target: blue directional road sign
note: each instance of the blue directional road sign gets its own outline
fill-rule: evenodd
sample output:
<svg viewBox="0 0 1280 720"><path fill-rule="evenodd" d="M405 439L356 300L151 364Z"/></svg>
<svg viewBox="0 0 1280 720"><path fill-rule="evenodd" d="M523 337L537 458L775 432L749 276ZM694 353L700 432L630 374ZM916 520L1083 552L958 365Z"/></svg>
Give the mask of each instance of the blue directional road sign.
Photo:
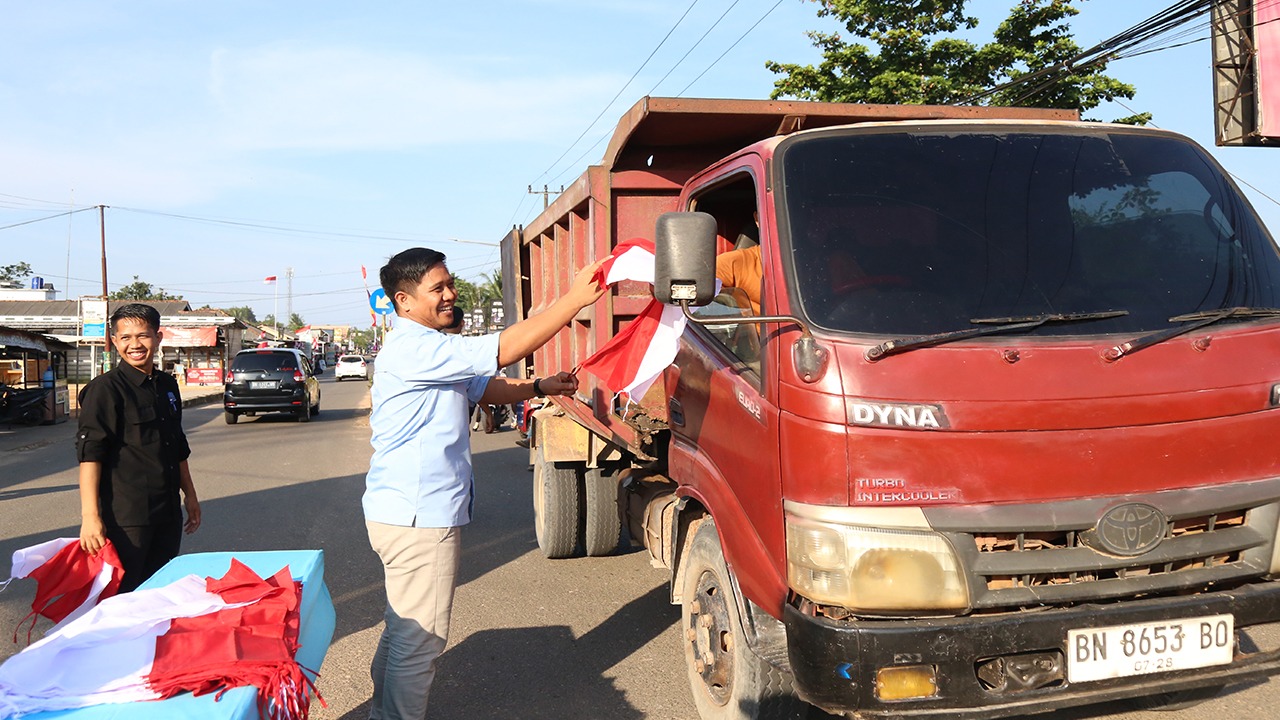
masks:
<svg viewBox="0 0 1280 720"><path fill-rule="evenodd" d="M370 304L373 311L378 314L385 315L392 313L393 309L392 303L382 288L378 288L370 294Z"/></svg>

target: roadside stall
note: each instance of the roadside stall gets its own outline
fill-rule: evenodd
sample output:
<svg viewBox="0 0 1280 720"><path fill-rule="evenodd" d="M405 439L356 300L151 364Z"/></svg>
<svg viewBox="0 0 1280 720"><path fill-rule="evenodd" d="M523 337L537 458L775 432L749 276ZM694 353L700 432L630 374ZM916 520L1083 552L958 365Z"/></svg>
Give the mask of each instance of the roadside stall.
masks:
<svg viewBox="0 0 1280 720"><path fill-rule="evenodd" d="M165 316L161 330L163 337L160 361L164 369L175 374L182 383L193 385L221 385L230 359L241 347L245 326L234 317L217 310L203 309L179 312L176 316Z"/></svg>
<svg viewBox="0 0 1280 720"><path fill-rule="evenodd" d="M19 422L52 424L66 421L69 416L70 400L67 379L67 354L73 350L72 346L47 336L7 327L0 326L0 422L8 423Z"/></svg>

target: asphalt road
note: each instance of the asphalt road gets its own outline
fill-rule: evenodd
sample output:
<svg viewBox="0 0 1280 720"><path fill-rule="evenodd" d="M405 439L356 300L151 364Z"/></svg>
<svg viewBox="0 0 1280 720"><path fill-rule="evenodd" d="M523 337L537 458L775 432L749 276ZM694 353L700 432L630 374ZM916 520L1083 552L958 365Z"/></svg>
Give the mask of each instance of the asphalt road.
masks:
<svg viewBox="0 0 1280 720"><path fill-rule="evenodd" d="M442 658L431 698L430 718L480 720L551 718L688 720L694 718L677 629L680 611L668 603L664 571L650 567L646 554L635 550L616 557L547 561L537 549L532 525L531 482L526 451L514 445L514 430L473 435L477 488L475 521L463 530L464 551L449 648ZM368 716L368 664L381 629L383 602L380 565L366 538L359 502L369 455L366 383L334 383L331 373L323 379L322 411L309 425L270 415L225 426L218 405L186 409L186 427L193 450L191 465L203 507L204 527L184 541L183 552L319 548L325 551L326 579L337 610L337 628L318 685L330 707L312 706L316 720L362 720ZM0 430L0 559L37 542L79 534L72 423L49 427ZM1266 708L1280 706L1280 685L1275 681L1236 687L1198 708L1155 715L1120 706L1084 708L1037 716L1046 720L1239 717L1271 717ZM8 636L29 608L35 583L19 580L0 596L0 637ZM0 660L21 648L0 640Z"/></svg>

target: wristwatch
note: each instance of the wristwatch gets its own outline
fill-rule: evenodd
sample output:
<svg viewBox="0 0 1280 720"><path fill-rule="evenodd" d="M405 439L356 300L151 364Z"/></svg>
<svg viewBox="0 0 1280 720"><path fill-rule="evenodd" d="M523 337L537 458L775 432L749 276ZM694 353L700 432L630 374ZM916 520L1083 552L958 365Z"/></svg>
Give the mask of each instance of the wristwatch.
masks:
<svg viewBox="0 0 1280 720"><path fill-rule="evenodd" d="M541 378L535 378L532 385L533 390L535 397L546 397L540 386L540 382Z"/></svg>

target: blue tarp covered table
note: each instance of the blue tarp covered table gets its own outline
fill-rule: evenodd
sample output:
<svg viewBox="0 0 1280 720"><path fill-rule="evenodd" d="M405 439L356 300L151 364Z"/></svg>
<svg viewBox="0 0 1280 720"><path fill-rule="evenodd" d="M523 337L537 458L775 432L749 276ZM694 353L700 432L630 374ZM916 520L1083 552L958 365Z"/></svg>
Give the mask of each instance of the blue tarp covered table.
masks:
<svg viewBox="0 0 1280 720"><path fill-rule="evenodd" d="M302 583L299 638L298 663L305 668L318 672L329 647L335 626L336 618L331 598L323 579L323 552L317 550L228 553L201 553L178 556L140 587L151 588L166 585L188 575L220 577L228 571L233 557L262 577L269 578L287 565L294 579ZM96 706L72 710L37 713L24 716L24 720L208 720L238 719L256 720L258 716L256 687L243 687L230 690L215 702L213 694L197 697L186 693L161 701Z"/></svg>

